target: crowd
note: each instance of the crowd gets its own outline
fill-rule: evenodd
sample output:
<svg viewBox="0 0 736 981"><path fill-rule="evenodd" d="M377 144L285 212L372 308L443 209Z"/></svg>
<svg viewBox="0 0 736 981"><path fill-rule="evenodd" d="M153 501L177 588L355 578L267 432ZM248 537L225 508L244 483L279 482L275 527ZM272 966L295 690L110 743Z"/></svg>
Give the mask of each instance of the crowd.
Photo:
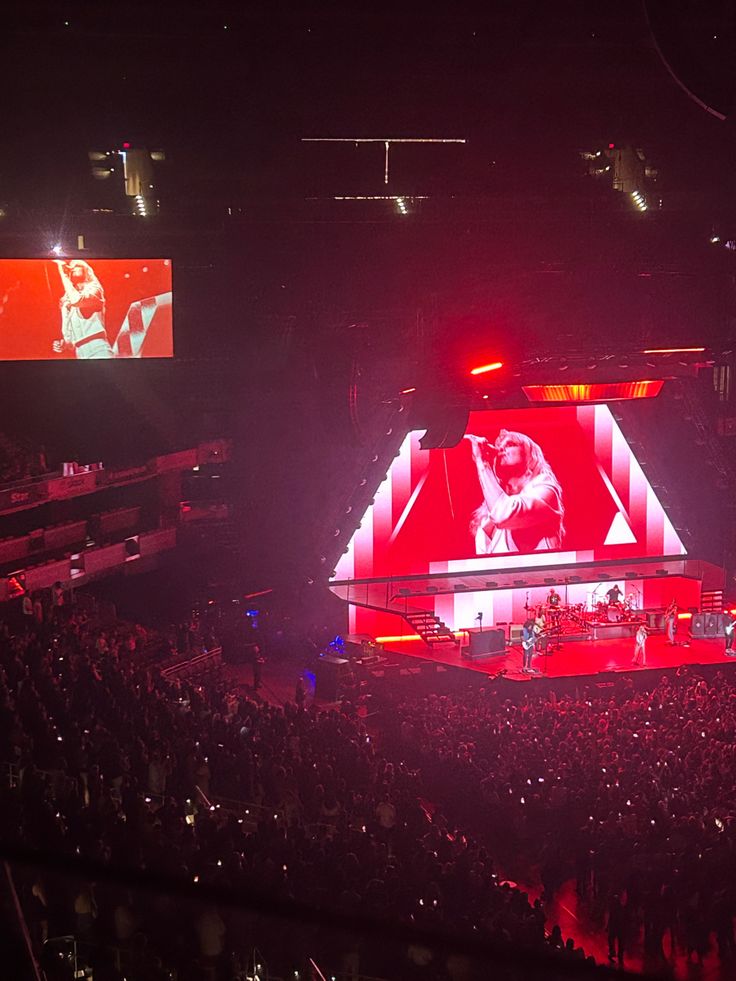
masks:
<svg viewBox="0 0 736 981"><path fill-rule="evenodd" d="M27 440L15 439L0 431L0 482L12 482L42 475L49 470L45 448L33 446Z"/></svg>
<svg viewBox="0 0 736 981"><path fill-rule="evenodd" d="M579 697L529 697L516 704L480 691L464 695L408 700L394 707L395 737L411 765L421 768L426 786L452 817L504 844L505 852L540 870L545 900L551 899L565 881L575 878L578 895L608 929L611 957L622 962L633 939L643 930L644 954L653 968L661 965L674 948L700 962L714 941L721 960L730 961L736 953L733 924L736 907L736 887L733 872L736 847L736 766L733 750L736 739L736 682L719 672L710 683L684 668L675 677L663 677L649 690L635 690L630 683L612 695L588 691Z"/></svg>
<svg viewBox="0 0 736 981"><path fill-rule="evenodd" d="M545 905L569 878L608 934L612 959L624 964L634 937L643 931L644 949L653 967L675 948L700 961L714 942L723 961L734 957L736 802L733 749L736 738L736 685L720 673L709 683L689 672L662 678L648 691L629 687L556 699L553 695L505 700L493 690L471 689L461 695L404 698L367 726L350 705L321 712L298 685L294 702L278 708L238 689L165 679L145 651L170 650L171 640L158 646L144 629L117 622L102 624L63 607L50 621L34 617L0 635L0 761L6 771L0 810L1 839L135 869L300 901L316 908L451 931L583 961L586 954L545 922ZM180 979L229 977L257 946L284 977L303 968L302 952L318 952L339 968L378 975L434 978L470 976L463 960L434 957L423 947L380 945L292 924L288 946L281 939L282 923L209 906L183 908L171 897L132 893L114 883L76 880L39 868L33 875L21 871L21 892L37 946L47 937L70 933L142 959L151 973L174 967ZM538 871L544 888L540 902L503 881L493 856L504 866Z"/></svg>
<svg viewBox="0 0 736 981"><path fill-rule="evenodd" d="M367 914L430 929L439 927L538 949L559 946L555 937L547 941L542 905L498 879L490 853L482 841L426 805L422 775L380 746L353 711L321 711L292 703L278 708L226 689L164 680L155 668L141 660L136 630L121 624L102 626L69 611L49 624L26 624L14 634L6 627L0 641L0 757L17 777L3 788L0 828L2 839L96 861L180 877L183 882L224 883L246 895L255 890L358 916ZM388 976L460 977L468 966L458 958L438 961L424 948L363 943L357 934L338 943L323 931L290 930L290 944L283 945L281 924L208 907L183 915L180 902L130 892L113 884L77 881L42 870L24 881L24 896L36 941L66 933L100 942L175 968L179 977L232 977L232 957L243 964L256 943L283 976L303 967L300 951L320 952L343 969ZM573 945L569 957L584 957Z"/></svg>

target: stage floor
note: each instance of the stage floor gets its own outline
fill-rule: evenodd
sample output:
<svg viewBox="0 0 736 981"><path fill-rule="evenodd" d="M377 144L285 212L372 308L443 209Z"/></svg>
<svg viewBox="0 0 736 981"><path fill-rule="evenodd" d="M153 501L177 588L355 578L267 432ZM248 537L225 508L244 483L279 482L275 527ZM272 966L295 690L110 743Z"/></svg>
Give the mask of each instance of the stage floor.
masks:
<svg viewBox="0 0 736 981"><path fill-rule="evenodd" d="M521 645L508 648L501 654L472 659L461 656L460 646L438 645L430 648L421 640L394 641L384 646L386 655L393 653L494 675L503 670L508 679L523 682L533 681L537 677L560 678L595 675L604 672L630 672L671 669L686 664L736 664L736 659L725 656L725 643L722 638L706 639L692 639L681 636L676 646L667 645L665 635L650 635L647 641L647 663L645 668L633 666L634 640L630 638L567 642L548 656L534 656L533 665L540 674L528 675L521 672L522 654Z"/></svg>

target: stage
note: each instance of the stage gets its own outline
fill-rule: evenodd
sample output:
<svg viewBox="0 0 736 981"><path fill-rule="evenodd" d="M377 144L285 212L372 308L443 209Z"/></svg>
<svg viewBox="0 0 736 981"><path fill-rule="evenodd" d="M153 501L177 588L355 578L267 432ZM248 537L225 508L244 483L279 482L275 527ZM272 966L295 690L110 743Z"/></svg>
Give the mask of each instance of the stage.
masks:
<svg viewBox="0 0 736 981"><path fill-rule="evenodd" d="M385 663L390 663L393 655L403 658L416 659L417 667L431 663L491 675L503 672L508 680L526 684L541 678L556 679L598 675L602 673L638 673L676 669L684 665L736 665L736 658L726 657L724 638L703 639L689 638L680 630L676 646L669 646L663 633L651 635L647 641L647 663L645 667L635 667L632 663L634 648L634 638L617 638L581 641L567 641L551 655L534 657L533 666L539 673L533 676L522 673L522 653L520 644L507 647L504 652L471 659L462 655L460 646L445 644L429 647L420 639L394 640L384 645Z"/></svg>

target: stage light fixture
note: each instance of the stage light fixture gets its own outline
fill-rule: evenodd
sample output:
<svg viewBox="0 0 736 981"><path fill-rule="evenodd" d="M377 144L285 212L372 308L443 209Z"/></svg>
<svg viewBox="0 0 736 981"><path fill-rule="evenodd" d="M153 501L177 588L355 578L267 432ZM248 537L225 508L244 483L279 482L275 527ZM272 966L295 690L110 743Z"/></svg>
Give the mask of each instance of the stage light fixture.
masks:
<svg viewBox="0 0 736 981"><path fill-rule="evenodd" d="M664 380L641 380L622 382L564 384L543 384L522 386L522 390L530 402L605 402L656 397L660 392L664 384Z"/></svg>
<svg viewBox="0 0 736 981"><path fill-rule="evenodd" d="M642 353L647 355L660 354L665 355L669 354L692 353L702 353L705 351L705 347L674 347L672 348L644 349Z"/></svg>
<svg viewBox="0 0 736 981"><path fill-rule="evenodd" d="M488 589L495 589L499 586L498 582L492 581L487 581L485 584L485 588Z"/></svg>
<svg viewBox="0 0 736 981"><path fill-rule="evenodd" d="M484 374L498 370L503 367L503 362L497 361L476 367L471 370L470 374L474 376Z"/></svg>

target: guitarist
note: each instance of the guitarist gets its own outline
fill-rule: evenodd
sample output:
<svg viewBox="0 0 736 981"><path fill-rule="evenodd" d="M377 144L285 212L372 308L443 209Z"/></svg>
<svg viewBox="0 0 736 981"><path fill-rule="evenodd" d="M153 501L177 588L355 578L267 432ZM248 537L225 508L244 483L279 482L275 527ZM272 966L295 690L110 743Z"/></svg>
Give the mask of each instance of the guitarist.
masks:
<svg viewBox="0 0 736 981"><path fill-rule="evenodd" d="M724 616L724 625L725 641L726 645L725 654L731 657L736 657L736 652L733 648L734 636L736 628L736 621L731 613L726 613Z"/></svg>
<svg viewBox="0 0 736 981"><path fill-rule="evenodd" d="M546 630L546 619L544 609L540 607L537 612L534 622L535 648L545 654L549 654L548 647L548 638Z"/></svg>
<svg viewBox="0 0 736 981"><path fill-rule="evenodd" d="M524 623L522 627L522 647L523 653L522 672L528 674L534 673L532 667L532 658L534 654L537 640L537 634L536 621L530 617Z"/></svg>

